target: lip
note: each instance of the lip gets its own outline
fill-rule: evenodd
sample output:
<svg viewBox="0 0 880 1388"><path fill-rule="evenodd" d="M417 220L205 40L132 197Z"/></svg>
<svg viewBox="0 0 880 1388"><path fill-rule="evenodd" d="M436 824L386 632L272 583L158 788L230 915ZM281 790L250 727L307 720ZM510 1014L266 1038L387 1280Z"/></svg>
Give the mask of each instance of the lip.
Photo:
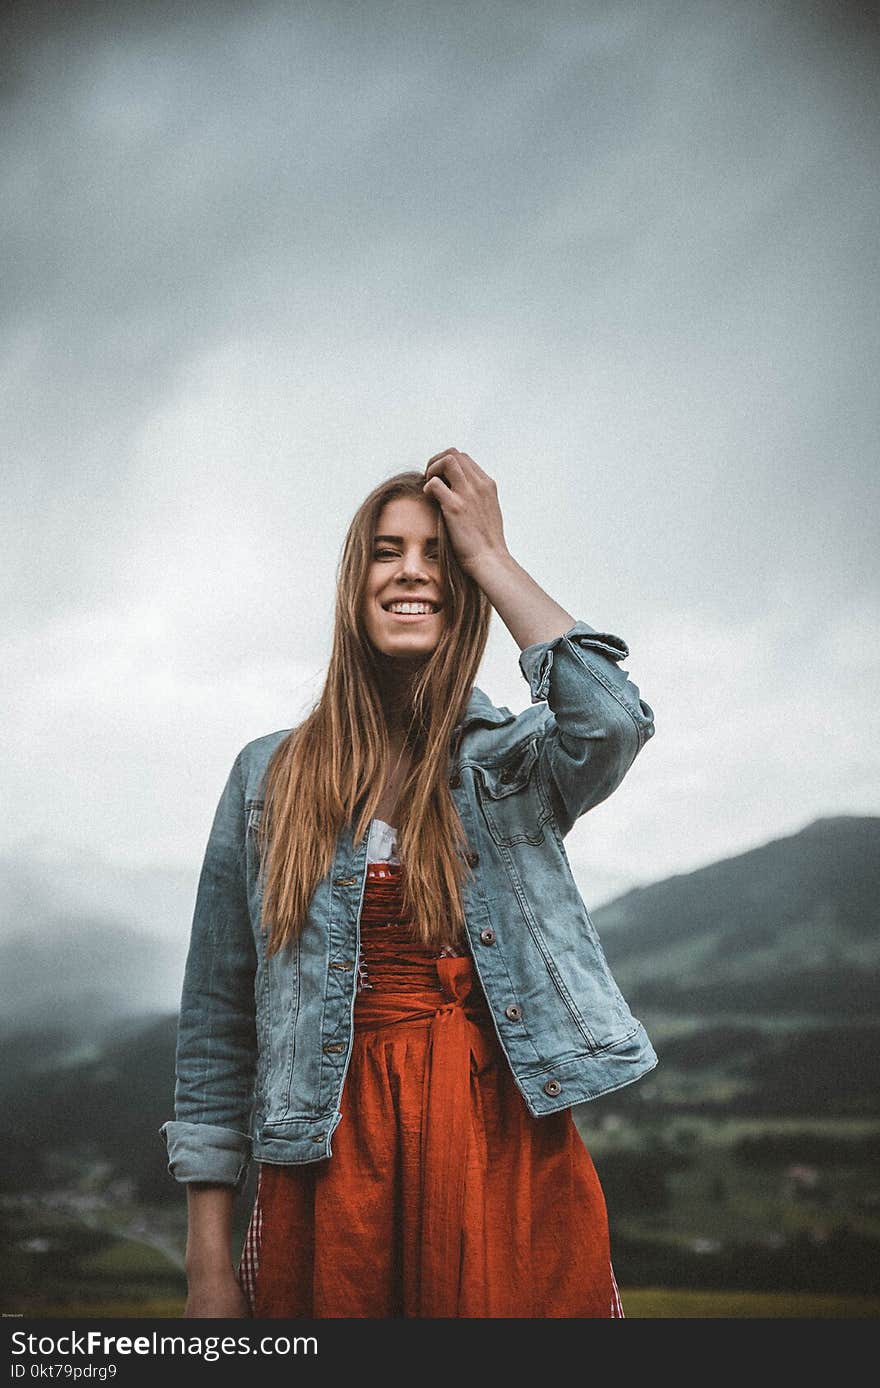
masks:
<svg viewBox="0 0 880 1388"><path fill-rule="evenodd" d="M398 613L382 608L384 614L392 619L405 622L414 622L425 621L437 616L439 612L415 613Z"/></svg>

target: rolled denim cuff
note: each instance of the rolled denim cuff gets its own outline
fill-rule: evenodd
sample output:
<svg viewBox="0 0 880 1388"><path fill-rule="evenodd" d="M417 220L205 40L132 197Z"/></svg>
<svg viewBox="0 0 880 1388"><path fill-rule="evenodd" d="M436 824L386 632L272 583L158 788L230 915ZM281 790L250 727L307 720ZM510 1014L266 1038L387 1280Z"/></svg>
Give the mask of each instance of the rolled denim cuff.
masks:
<svg viewBox="0 0 880 1388"><path fill-rule="evenodd" d="M252 1153L252 1142L249 1136L236 1130L213 1125L180 1121L167 1121L158 1131L166 1143L168 1154L168 1170L179 1183L197 1182L232 1185L239 1191L244 1184Z"/></svg>
<svg viewBox="0 0 880 1388"><path fill-rule="evenodd" d="M519 657L519 666L530 687L531 703L537 703L547 699L555 649L565 640L577 641L584 647L595 649L614 660L619 661L629 657L629 649L625 641L613 634L599 632L583 621L578 621L564 633L549 641L536 642L522 650Z"/></svg>

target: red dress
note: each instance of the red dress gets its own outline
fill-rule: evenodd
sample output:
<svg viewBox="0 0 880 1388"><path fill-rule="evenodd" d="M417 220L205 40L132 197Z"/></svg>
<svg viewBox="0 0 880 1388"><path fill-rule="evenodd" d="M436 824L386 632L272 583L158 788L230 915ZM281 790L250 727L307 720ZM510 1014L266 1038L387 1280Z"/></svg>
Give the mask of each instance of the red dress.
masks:
<svg viewBox="0 0 880 1388"><path fill-rule="evenodd" d="M536 1317L623 1317L610 1258L606 1207L598 1176L568 1109L537 1119L530 1114L512 1075L469 955L433 951L414 941L401 912L400 863L369 862L364 894L353 1048L329 1159L297 1165L260 1163L257 1192L237 1275L255 1318Z"/></svg>

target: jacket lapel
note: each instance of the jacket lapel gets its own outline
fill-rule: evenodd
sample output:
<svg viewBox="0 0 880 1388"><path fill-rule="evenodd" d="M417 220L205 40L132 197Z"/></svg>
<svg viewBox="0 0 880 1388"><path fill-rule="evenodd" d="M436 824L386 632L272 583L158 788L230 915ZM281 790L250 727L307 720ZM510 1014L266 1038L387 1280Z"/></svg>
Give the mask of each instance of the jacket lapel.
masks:
<svg viewBox="0 0 880 1388"><path fill-rule="evenodd" d="M480 687L474 686L463 718L456 724L455 731L459 735L472 724L502 725L514 720L516 716L506 706L496 707Z"/></svg>

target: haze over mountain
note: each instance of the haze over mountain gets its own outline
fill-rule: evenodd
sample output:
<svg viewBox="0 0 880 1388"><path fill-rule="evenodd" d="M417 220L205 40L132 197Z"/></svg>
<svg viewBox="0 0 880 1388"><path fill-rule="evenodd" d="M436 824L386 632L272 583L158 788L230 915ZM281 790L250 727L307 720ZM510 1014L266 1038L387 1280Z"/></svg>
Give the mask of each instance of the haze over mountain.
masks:
<svg viewBox="0 0 880 1388"><path fill-rule="evenodd" d="M43 935L19 934L0 943L0 1025L6 1030L28 1030L48 1024L88 1036L110 1020L167 1011L167 999L179 990L178 969L163 942L128 928L123 922L112 919L66 917L47 921Z"/></svg>
<svg viewBox="0 0 880 1388"><path fill-rule="evenodd" d="M2 888L2 922L0 926L0 1027L26 1026L30 1018L52 1018L54 1023L89 1030L97 1020L136 1014L168 1011L177 1006L193 907L197 873L177 867L127 868L96 855L58 844L51 855L44 858L9 852L0 857Z"/></svg>

